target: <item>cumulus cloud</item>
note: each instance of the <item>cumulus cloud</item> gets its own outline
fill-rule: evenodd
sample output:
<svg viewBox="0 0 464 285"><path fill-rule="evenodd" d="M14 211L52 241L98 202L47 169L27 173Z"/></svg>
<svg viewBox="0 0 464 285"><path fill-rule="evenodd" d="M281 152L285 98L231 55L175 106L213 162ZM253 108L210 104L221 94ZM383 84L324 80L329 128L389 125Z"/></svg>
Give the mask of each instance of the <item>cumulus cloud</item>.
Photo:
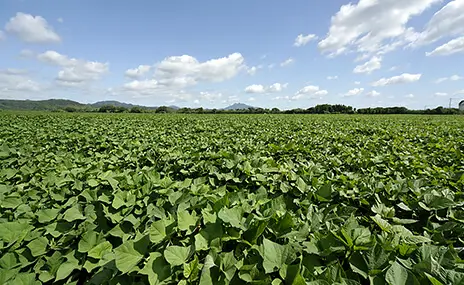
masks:
<svg viewBox="0 0 464 285"><path fill-rule="evenodd" d="M12 69L5 69L0 71L0 91L7 93L18 91L27 92L39 92L43 89L43 85L32 79L28 76L28 72L26 70Z"/></svg>
<svg viewBox="0 0 464 285"><path fill-rule="evenodd" d="M283 91L283 89L287 88L288 84L287 83L283 84L279 83L274 83L273 85L267 86L254 84L249 86L245 88L245 92L253 94L254 93L260 94L265 93L277 93Z"/></svg>
<svg viewBox="0 0 464 285"><path fill-rule="evenodd" d="M356 85L360 85L362 83L359 81L355 81L354 84Z"/></svg>
<svg viewBox="0 0 464 285"><path fill-rule="evenodd" d="M368 61L363 64L359 65L354 68L353 72L359 74L361 73L370 74L374 71L380 69L381 67L382 58L377 56L374 56Z"/></svg>
<svg viewBox="0 0 464 285"><path fill-rule="evenodd" d="M247 73L250 75L254 75L256 74L258 70L262 68L262 65L257 65L259 66L255 66L249 67L247 69Z"/></svg>
<svg viewBox="0 0 464 285"><path fill-rule="evenodd" d="M13 34L19 37L22 41L30 43L54 43L62 41L60 37L42 16L35 16L19 12L15 16L11 18L5 26L5 30L9 33Z"/></svg>
<svg viewBox="0 0 464 285"><path fill-rule="evenodd" d="M372 83L372 86L383 86L399 84L410 83L418 81L421 78L422 74L415 74L403 73L403 74L396 76L395 76L388 78L381 78L381 79L377 81Z"/></svg>
<svg viewBox="0 0 464 285"><path fill-rule="evenodd" d="M408 94L404 97L409 98L414 98L415 97L414 94Z"/></svg>
<svg viewBox="0 0 464 285"><path fill-rule="evenodd" d="M299 47L304 46L310 42L310 41L318 39L316 38L318 37L314 34L310 34L306 35L300 34L300 36L299 34L295 40L294 45L295 47Z"/></svg>
<svg viewBox="0 0 464 285"><path fill-rule="evenodd" d="M109 70L109 64L95 61L88 61L74 58L70 58L55 51L50 50L36 56L40 61L63 68L58 73L57 78L56 76L57 83L68 86L72 86L81 85L98 79Z"/></svg>
<svg viewBox="0 0 464 285"><path fill-rule="evenodd" d="M152 67L149 65L139 65L138 67L133 69L129 69L125 72L125 76L127 77L136 79L141 77L150 71Z"/></svg>
<svg viewBox="0 0 464 285"><path fill-rule="evenodd" d="M319 49L324 53L328 53L334 56L344 53L353 51L365 54L380 53L385 53L414 40L417 35L412 28L406 26L412 17L421 14L434 4L442 2L439 0L410 0L406 1L390 0L361 0L356 4L351 3L341 6L340 10L332 17L328 35L318 43Z"/></svg>
<svg viewBox="0 0 464 285"><path fill-rule="evenodd" d="M265 89L267 89L262 85L253 84L245 88L245 92L248 93L265 93Z"/></svg>
<svg viewBox="0 0 464 285"><path fill-rule="evenodd" d="M436 48L431 52L426 52L426 56L445 56L454 54L459 53L464 53L464 36L457 38L450 41Z"/></svg>
<svg viewBox="0 0 464 285"><path fill-rule="evenodd" d="M338 76L327 76L327 80L334 80L338 79Z"/></svg>
<svg viewBox="0 0 464 285"><path fill-rule="evenodd" d="M295 60L292 58L288 58L288 59L284 61L279 65L282 67L287 66L293 63L294 63Z"/></svg>
<svg viewBox="0 0 464 285"><path fill-rule="evenodd" d="M376 97L380 95L380 93L375 90L373 90L369 92L366 94L368 97Z"/></svg>
<svg viewBox="0 0 464 285"><path fill-rule="evenodd" d="M355 88L348 91L348 92L344 94L345 97L349 97L359 95L363 93L364 92L364 88Z"/></svg>
<svg viewBox="0 0 464 285"><path fill-rule="evenodd" d="M221 82L233 78L242 70L246 69L244 57L239 53L235 53L225 57L216 59L212 59L204 62L200 62L195 58L188 55L176 56L172 56L165 59L158 64L155 71L155 77L162 79L170 79L165 82L176 82L179 77L183 82L196 84L201 81L212 82Z"/></svg>
<svg viewBox="0 0 464 285"><path fill-rule="evenodd" d="M308 98L319 98L324 96L328 94L328 90L321 90L319 86L309 85L304 87L297 92L296 92L294 96L289 99L294 100L296 100Z"/></svg>

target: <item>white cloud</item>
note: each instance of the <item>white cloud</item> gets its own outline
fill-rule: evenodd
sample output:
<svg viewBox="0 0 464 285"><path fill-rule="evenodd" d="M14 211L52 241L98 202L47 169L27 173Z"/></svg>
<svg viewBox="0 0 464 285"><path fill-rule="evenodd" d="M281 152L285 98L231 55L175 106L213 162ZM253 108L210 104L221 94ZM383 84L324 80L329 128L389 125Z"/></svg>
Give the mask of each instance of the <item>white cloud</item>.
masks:
<svg viewBox="0 0 464 285"><path fill-rule="evenodd" d="M334 80L338 79L338 76L327 76L327 80Z"/></svg>
<svg viewBox="0 0 464 285"><path fill-rule="evenodd" d="M299 34L295 40L294 45L295 47L299 47L304 46L310 42L310 41L318 39L316 38L318 37L314 34L310 34L306 35L300 34L300 36Z"/></svg>
<svg viewBox="0 0 464 285"><path fill-rule="evenodd" d="M344 53L353 51L370 54L375 53L383 53L391 51L413 40L417 36L413 29L407 27L407 24L412 17L422 14L425 10L441 0L410 0L406 1L392 0L361 0L356 4L351 3L341 6L340 10L332 17L329 31L326 37L320 41L318 45L320 50L325 53L329 53L334 56Z"/></svg>
<svg viewBox="0 0 464 285"><path fill-rule="evenodd" d="M408 98L414 98L414 94L409 94L404 97Z"/></svg>
<svg viewBox="0 0 464 285"><path fill-rule="evenodd" d="M273 63L271 64L269 64L268 67L269 69L273 69L275 66L275 64Z"/></svg>
<svg viewBox="0 0 464 285"><path fill-rule="evenodd" d="M451 55L457 53L463 53L464 51L464 36L457 38L450 41L436 48L431 52L426 52L426 56L444 56Z"/></svg>
<svg viewBox="0 0 464 285"><path fill-rule="evenodd" d="M258 70L262 68L262 65L257 65L259 66L254 66L247 68L247 73L250 75L255 75Z"/></svg>
<svg viewBox="0 0 464 285"><path fill-rule="evenodd" d="M253 97L251 97L248 99L249 102L253 102L257 100Z"/></svg>
<svg viewBox="0 0 464 285"><path fill-rule="evenodd" d="M464 1L460 0L455 0L449 2L438 11L433 16L427 24L424 31L419 34L416 41L413 44L414 46L431 44L444 37L451 36L455 36L464 34Z"/></svg>
<svg viewBox="0 0 464 285"><path fill-rule="evenodd" d="M371 90L373 91L368 92L366 95L370 97L376 97L380 95L380 93L375 90Z"/></svg>
<svg viewBox="0 0 464 285"><path fill-rule="evenodd" d="M348 92L343 95L346 97L347 97L359 95L363 93L364 92L364 88L355 88L348 91Z"/></svg>
<svg viewBox="0 0 464 285"><path fill-rule="evenodd" d="M291 64L294 63L295 60L292 58L288 58L288 59L281 63L280 66L283 67Z"/></svg>
<svg viewBox="0 0 464 285"><path fill-rule="evenodd" d="M125 76L131 78L139 78L143 76L143 75L147 73L151 70L151 66L149 65L139 65L138 67L133 69L129 69L125 72Z"/></svg>
<svg viewBox="0 0 464 285"><path fill-rule="evenodd" d="M448 96L448 93L440 92L436 92L435 95L438 96Z"/></svg>
<svg viewBox="0 0 464 285"><path fill-rule="evenodd" d="M194 82L195 84L202 81L213 82L221 82L233 78L242 70L246 69L243 56L239 53L235 53L225 57L216 59L212 59L205 62L200 62L195 58L188 55L176 56L172 56L165 59L158 64L155 73L155 77L168 79L179 78L185 78L185 82Z"/></svg>
<svg viewBox="0 0 464 285"><path fill-rule="evenodd" d="M62 23L64 22L63 18L61 17L60 16L57 20L57 22Z"/></svg>
<svg viewBox="0 0 464 285"><path fill-rule="evenodd" d="M362 83L359 81L355 81L354 84L356 85L360 85Z"/></svg>
<svg viewBox="0 0 464 285"><path fill-rule="evenodd" d="M441 83L449 80L450 81L456 81L464 79L464 77L462 77L458 75L453 75L449 77L443 77L438 79L434 81L434 83L439 84Z"/></svg>
<svg viewBox="0 0 464 285"><path fill-rule="evenodd" d="M319 97L319 98L328 94L328 90L321 90L319 86L310 85L304 87L297 92L296 92L294 96L289 99L293 100L297 100L307 98L315 98Z"/></svg>
<svg viewBox="0 0 464 285"><path fill-rule="evenodd" d="M251 85L245 88L245 92L253 94L253 93L257 94L268 93L275 93L283 91L288 85L287 83L283 84L279 83L275 83L267 87L262 85L256 85L258 84Z"/></svg>
<svg viewBox="0 0 464 285"><path fill-rule="evenodd" d="M376 70L380 69L381 67L382 58L380 57L374 56L368 61L361 65L356 66L353 71L353 72L358 74L360 73L364 73L369 74Z"/></svg>
<svg viewBox="0 0 464 285"><path fill-rule="evenodd" d="M29 77L26 70L12 69L6 69L4 70L0 70L0 91L6 93L18 91L27 92L40 92L44 87L40 84L34 80Z"/></svg>
<svg viewBox="0 0 464 285"><path fill-rule="evenodd" d="M19 38L25 42L32 43L49 43L60 42L61 38L47 22L45 19L40 16L33 16L29 14L18 12L15 17L10 18L9 22L5 26L5 30L9 33L17 35Z"/></svg>
<svg viewBox="0 0 464 285"><path fill-rule="evenodd" d="M245 92L248 93L265 93L265 87L262 85L258 85L254 84L245 88Z"/></svg>
<svg viewBox="0 0 464 285"><path fill-rule="evenodd" d="M55 51L50 50L38 55L37 57L40 61L63 68L58 73L57 78L56 76L57 83L68 86L73 86L87 83L101 78L101 76L107 72L109 68L109 64L107 63L70 58Z"/></svg>
<svg viewBox="0 0 464 285"><path fill-rule="evenodd" d="M372 86L384 86L398 84L409 83L417 81L421 79L422 74L414 74L404 73L398 76L394 76L389 78L381 78L381 79L377 81L372 83Z"/></svg>
<svg viewBox="0 0 464 285"><path fill-rule="evenodd" d="M390 71L394 71L398 69L400 67L396 66L392 66L389 70Z"/></svg>

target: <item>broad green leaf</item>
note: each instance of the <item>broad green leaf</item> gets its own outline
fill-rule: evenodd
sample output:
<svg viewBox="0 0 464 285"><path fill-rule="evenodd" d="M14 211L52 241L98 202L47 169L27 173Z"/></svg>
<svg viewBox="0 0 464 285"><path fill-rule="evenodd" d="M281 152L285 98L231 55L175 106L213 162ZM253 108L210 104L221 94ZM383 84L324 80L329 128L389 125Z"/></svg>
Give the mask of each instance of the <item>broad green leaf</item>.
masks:
<svg viewBox="0 0 464 285"><path fill-rule="evenodd" d="M101 243L92 248L89 252L88 250L88 256L97 259L102 259L104 255L111 252L112 250L112 246L110 242L106 241L105 241Z"/></svg>
<svg viewBox="0 0 464 285"><path fill-rule="evenodd" d="M150 285L154 285L163 284L163 280L164 281L171 276L171 272L170 265L166 262L161 253L157 252L151 252L148 261L143 269L138 273L148 275L148 278Z"/></svg>
<svg viewBox="0 0 464 285"><path fill-rule="evenodd" d="M3 222L0 227L0 240L8 243L13 242L21 238L24 238L28 233L30 231L34 228L33 227L26 223L16 222Z"/></svg>
<svg viewBox="0 0 464 285"><path fill-rule="evenodd" d="M388 270L386 274L386 281L391 285L405 285L409 284L408 281L408 273L406 269L400 264L398 262L394 262L390 268Z"/></svg>
<svg viewBox="0 0 464 285"><path fill-rule="evenodd" d="M44 254L47 252L48 240L48 239L44 237L40 237L36 239L35 239L29 243L28 243L27 247L30 249L32 256L36 257Z"/></svg>
<svg viewBox="0 0 464 285"><path fill-rule="evenodd" d="M239 206L230 209L228 208L224 208L219 211L218 216L220 219L226 223L228 223L234 227L237 228L242 228L242 210Z"/></svg>
<svg viewBox="0 0 464 285"><path fill-rule="evenodd" d="M163 220L159 220L154 222L150 225L149 232L150 241L156 244L163 240L166 236L166 229L165 224Z"/></svg>
<svg viewBox="0 0 464 285"><path fill-rule="evenodd" d="M178 228L182 231L187 231L187 234L191 233L191 231L195 228L197 220L196 216L194 214L190 214L187 210L182 210L184 211L178 211L177 214L177 218Z"/></svg>
<svg viewBox="0 0 464 285"><path fill-rule="evenodd" d="M296 253L294 249L289 245L281 245L273 242L265 238L264 237L262 246L260 248L260 254L263 259L263 265L266 274L273 272L280 269L283 265L291 263L296 257Z"/></svg>
<svg viewBox="0 0 464 285"><path fill-rule="evenodd" d="M67 222L72 222L76 220L82 220L86 218L82 215L82 214L80 209L78 205L75 205L65 211L64 216L64 220L69 221Z"/></svg>
<svg viewBox="0 0 464 285"><path fill-rule="evenodd" d="M87 231L89 232L84 233L78 244L78 251L83 253L87 253L90 250L98 243L99 239L98 235L96 232L92 231Z"/></svg>
<svg viewBox="0 0 464 285"><path fill-rule="evenodd" d="M68 261L70 260L68 260L60 265L56 273L56 277L55 281L58 281L67 278L75 269L79 269L77 260Z"/></svg>
<svg viewBox="0 0 464 285"><path fill-rule="evenodd" d="M115 254L116 266L122 273L128 273L140 262L143 257L143 255L137 251L134 247L134 242L132 241L125 242L114 250Z"/></svg>
<svg viewBox="0 0 464 285"><path fill-rule="evenodd" d="M45 210L41 210L37 213L38 221L41 223L47 223L54 220L57 216L60 211L60 209L43 209Z"/></svg>
<svg viewBox="0 0 464 285"><path fill-rule="evenodd" d="M187 259L189 256L190 252L190 248L188 247L172 246L170 246L166 248L164 252L164 256L168 263L174 266L182 265Z"/></svg>

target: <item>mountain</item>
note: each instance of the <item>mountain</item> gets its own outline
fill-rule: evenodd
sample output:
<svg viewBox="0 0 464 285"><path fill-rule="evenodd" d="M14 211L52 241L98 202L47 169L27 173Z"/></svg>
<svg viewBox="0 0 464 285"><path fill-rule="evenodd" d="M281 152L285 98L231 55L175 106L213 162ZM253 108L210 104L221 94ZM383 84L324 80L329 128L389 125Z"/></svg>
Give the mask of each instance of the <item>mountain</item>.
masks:
<svg viewBox="0 0 464 285"><path fill-rule="evenodd" d="M235 103L223 109L226 110L239 110L248 109L250 108L255 109L256 107L251 106L241 103Z"/></svg>
<svg viewBox="0 0 464 285"><path fill-rule="evenodd" d="M97 102L89 105L93 106L91 107L99 108L103 106L111 106L129 108L136 107L141 107L143 106L133 105L133 104L116 101L99 101Z"/></svg>
<svg viewBox="0 0 464 285"><path fill-rule="evenodd" d="M84 109L89 110L97 109L103 106L108 106L123 107L129 109L134 107L138 107L150 110L154 110L159 107L150 107L138 105L116 101L101 101L91 104L83 104L75 101L69 100L60 99L38 100L16 100L0 99L0 110L26 110L47 111L62 110L68 107L76 109ZM180 108L172 105L166 107L176 110Z"/></svg>
<svg viewBox="0 0 464 285"><path fill-rule="evenodd" d="M31 100L8 100L0 99L0 110L52 110L63 109L67 107L80 108L85 108L88 106L75 101L69 100L57 99L41 100L37 101Z"/></svg>

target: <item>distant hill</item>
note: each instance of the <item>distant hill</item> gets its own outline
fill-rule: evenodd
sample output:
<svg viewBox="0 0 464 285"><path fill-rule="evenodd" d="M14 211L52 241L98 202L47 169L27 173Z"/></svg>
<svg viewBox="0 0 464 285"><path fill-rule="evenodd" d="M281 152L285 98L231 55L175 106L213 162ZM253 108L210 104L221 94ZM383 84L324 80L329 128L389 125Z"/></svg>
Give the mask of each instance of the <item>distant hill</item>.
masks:
<svg viewBox="0 0 464 285"><path fill-rule="evenodd" d="M123 107L129 109L135 107L140 107L145 109L154 110L158 108L157 106L150 107L138 105L116 101L101 101L91 104L83 104L75 101L69 100L60 99L38 100L14 100L0 99L0 110L29 110L46 111L61 110L70 107L77 109L97 109L103 106L108 106ZM179 107L171 105L166 107L177 110Z"/></svg>
<svg viewBox="0 0 464 285"><path fill-rule="evenodd" d="M42 100L38 101L30 100L8 100L0 99L0 109L3 110L52 110L63 109L67 107L81 108L85 108L88 106L75 101L70 100L56 99Z"/></svg>
<svg viewBox="0 0 464 285"><path fill-rule="evenodd" d="M223 109L226 110L242 110L252 108L254 109L255 107L241 103L236 103L234 104L229 106Z"/></svg>

